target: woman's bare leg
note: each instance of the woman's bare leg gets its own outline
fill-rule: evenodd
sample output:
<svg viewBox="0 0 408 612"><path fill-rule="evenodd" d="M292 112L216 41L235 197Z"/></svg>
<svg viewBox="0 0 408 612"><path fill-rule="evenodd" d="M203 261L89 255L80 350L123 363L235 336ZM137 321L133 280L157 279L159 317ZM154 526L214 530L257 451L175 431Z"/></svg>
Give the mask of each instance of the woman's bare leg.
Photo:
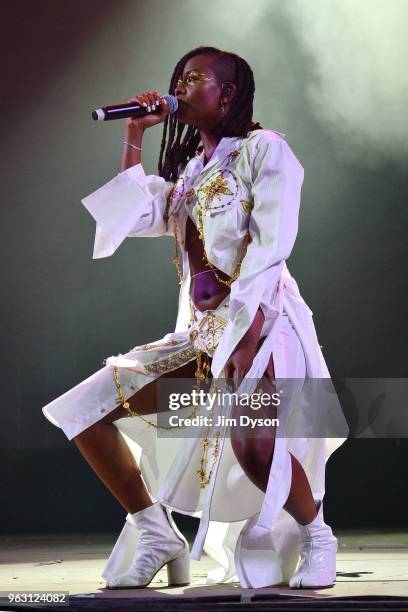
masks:
<svg viewBox="0 0 408 612"><path fill-rule="evenodd" d="M260 437L248 438L245 426L242 430L238 427L233 430L231 440L232 448L237 459L248 478L261 490L266 492L273 457L275 442L275 429L268 427L264 438L260 432ZM291 457L292 473L291 487L287 501L283 507L299 524L306 525L313 521L317 514L317 510L310 485L306 474L302 466L295 456L289 453ZM259 412L262 417L277 418L276 407L268 408L268 413ZM274 388L268 379L264 377L262 386L264 390L268 389L270 393L274 393Z"/></svg>
<svg viewBox="0 0 408 612"><path fill-rule="evenodd" d="M296 458L290 453L291 457L292 471L292 478L290 492L284 508L297 522L303 525L307 525L313 521L317 514L317 508L307 476L302 466Z"/></svg>
<svg viewBox="0 0 408 612"><path fill-rule="evenodd" d="M138 466L125 441L116 427L111 423L97 422L74 438L73 440L91 467L127 512L134 513L151 505L152 501L144 484ZM121 414L118 418L125 416Z"/></svg>
<svg viewBox="0 0 408 612"><path fill-rule="evenodd" d="M231 442L234 452L242 468L250 480L262 491L266 492L273 455L274 449L274 440L271 436L267 438L252 438L238 440L234 437ZM296 458L290 452L292 467L292 476L290 492L284 508L299 524L306 525L313 521L317 514L316 506L307 476L302 466Z"/></svg>
<svg viewBox="0 0 408 612"><path fill-rule="evenodd" d="M129 413L121 405L72 439L84 457L105 485L116 498L126 511L132 514L149 506L153 503L142 479L139 468L128 446L117 428L113 425L114 421L124 417L133 418L138 417L128 417ZM143 415L157 413L157 379L148 384L128 399L131 409ZM194 378L196 362L192 361L176 370L162 376L164 377Z"/></svg>

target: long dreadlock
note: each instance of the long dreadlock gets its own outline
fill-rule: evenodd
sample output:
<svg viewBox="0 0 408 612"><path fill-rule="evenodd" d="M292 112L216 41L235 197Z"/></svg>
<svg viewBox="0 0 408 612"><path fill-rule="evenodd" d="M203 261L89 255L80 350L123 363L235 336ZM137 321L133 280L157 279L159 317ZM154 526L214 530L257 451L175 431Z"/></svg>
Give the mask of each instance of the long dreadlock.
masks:
<svg viewBox="0 0 408 612"><path fill-rule="evenodd" d="M190 58L202 54L208 54L216 56L212 65L219 85L226 81L234 83L237 88L229 111L219 122L215 128L213 133L220 138L238 136L244 137L251 131L262 128L260 124L252 122L253 108L253 102L255 87L253 73L247 62L239 56L231 52L223 51L217 48L208 46L200 46L185 54L178 62L173 72L168 93L174 95L178 80L182 74L185 65ZM158 167L159 175L168 180L173 181L177 179L179 165L185 163L194 156L201 138L199 130L195 126L189 125L182 141L181 140L185 124L179 123L174 113L165 117ZM167 133L168 128L168 141L166 147Z"/></svg>

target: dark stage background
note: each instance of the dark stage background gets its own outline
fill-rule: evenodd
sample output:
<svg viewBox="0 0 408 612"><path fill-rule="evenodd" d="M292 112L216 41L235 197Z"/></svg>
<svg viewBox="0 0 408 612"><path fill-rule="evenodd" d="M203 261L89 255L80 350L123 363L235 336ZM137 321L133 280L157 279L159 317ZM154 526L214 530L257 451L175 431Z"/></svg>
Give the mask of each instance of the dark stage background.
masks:
<svg viewBox="0 0 408 612"><path fill-rule="evenodd" d="M288 265L314 315L318 334L331 374L342 377L407 377L406 338L407 288L406 283L407 159L397 150L351 134L333 131L333 123L320 121L310 100L309 83L318 81L315 58L301 45L293 21L273 4L257 27L257 34L240 39L195 2L61 1L43 1L1 5L3 76L3 94L1 118L2 221L1 260L3 266L1 312L2 329L2 426L0 430L1 491L0 524L4 533L120 530L126 513L96 477L74 445L44 418L40 408L100 368L105 357L127 351L132 346L158 339L175 328L178 282L173 262L174 246L172 239L128 239L111 258L92 260L94 222L79 200L119 172L123 123L97 124L90 119L90 111L103 104L112 104L152 88L166 94L173 67L184 53L198 45L210 44L239 53L252 65L257 86L253 118L265 127L283 132L305 169L299 235ZM326 519L335 527L406 527L408 440L387 440L348 440L330 459L327 469ZM156 173L162 125L146 132L142 161L147 173Z"/></svg>

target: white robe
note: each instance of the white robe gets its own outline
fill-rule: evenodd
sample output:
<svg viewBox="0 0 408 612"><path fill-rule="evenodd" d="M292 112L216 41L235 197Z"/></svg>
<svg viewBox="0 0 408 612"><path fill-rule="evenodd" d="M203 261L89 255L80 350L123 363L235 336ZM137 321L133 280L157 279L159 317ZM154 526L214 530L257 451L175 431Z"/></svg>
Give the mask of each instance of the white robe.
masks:
<svg viewBox="0 0 408 612"><path fill-rule="evenodd" d="M197 222L197 208L210 193L210 202L203 225L207 257L210 262L228 275L234 271L247 230L251 237L238 277L231 285L227 327L213 356L211 370L214 378L222 377L225 363L251 324L260 305L266 317L262 333L266 337L240 389L250 394L266 369L270 355L278 355L277 344L279 335L289 320L291 329L295 331L304 356L304 379L330 379L317 337L311 311L303 300L286 264L297 235L301 188L304 174L303 168L281 133L257 129L245 138L223 137L204 168L202 154L191 159L180 172L176 184L154 175L146 176L141 163L123 172L81 201L97 222L93 258L111 256L126 237L172 235L176 229L181 248L183 279L180 289L178 317L175 332L167 334L160 342L178 342L174 352L191 345L188 338L190 274L188 256L184 248L187 215ZM197 439L160 439L138 419L125 418L115 422L140 464L140 469L152 496L177 511L200 518L200 524L190 558L199 559L204 548L221 566L220 571L208 576L208 582L230 581L238 576L242 587L261 587L289 580L298 561L299 539L296 522L283 508L289 493L291 480L290 452L304 465L315 499L323 499L325 464L329 456L344 440L348 430L337 398L330 388L323 402L320 394L317 403L315 387L306 390L300 385L302 396L295 429L287 431L287 437L277 437L266 494L251 483L237 463L228 439L222 436L220 454L209 485L199 493L197 478L189 467L198 450ZM101 396L107 383L105 368L42 409L44 414L70 438L101 418L101 413L114 409ZM105 580L125 570L137 543L137 537L128 515L127 520L103 573ZM115 364L120 368L128 394L151 381L143 373L144 354L140 354L132 372L126 354L106 359L107 368ZM85 396L101 377L105 377L98 393L98 401L86 401L86 413L76 414L72 407L80 392ZM310 421L318 421L324 415L331 437L314 437ZM171 217L168 224L164 217L169 200ZM275 371L281 371L282 364L275 363ZM226 494L233 496L230 504L226 500ZM309 432L300 438L298 431Z"/></svg>

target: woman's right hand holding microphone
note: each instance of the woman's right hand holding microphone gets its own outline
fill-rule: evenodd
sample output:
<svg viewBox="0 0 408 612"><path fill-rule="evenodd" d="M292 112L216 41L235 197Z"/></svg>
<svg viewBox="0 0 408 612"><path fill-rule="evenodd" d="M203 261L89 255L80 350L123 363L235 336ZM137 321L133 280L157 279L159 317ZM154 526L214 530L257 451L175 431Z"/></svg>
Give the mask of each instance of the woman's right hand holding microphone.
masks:
<svg viewBox="0 0 408 612"><path fill-rule="evenodd" d="M129 98L128 102L136 102L141 105L145 106L150 113L142 117L127 118L125 122L125 132L124 147L122 155L121 168L121 172L141 162L141 152L143 135L145 129L165 121L166 116L171 113L164 97L160 96L159 92L155 91L150 91L140 95Z"/></svg>
<svg viewBox="0 0 408 612"><path fill-rule="evenodd" d="M129 135L142 132L146 129L160 123L164 122L166 116L170 114L170 111L167 103L164 97L160 96L159 92L155 91L150 91L138 96L129 98L127 102L136 102L146 107L149 113L143 117L126 118L125 132Z"/></svg>

